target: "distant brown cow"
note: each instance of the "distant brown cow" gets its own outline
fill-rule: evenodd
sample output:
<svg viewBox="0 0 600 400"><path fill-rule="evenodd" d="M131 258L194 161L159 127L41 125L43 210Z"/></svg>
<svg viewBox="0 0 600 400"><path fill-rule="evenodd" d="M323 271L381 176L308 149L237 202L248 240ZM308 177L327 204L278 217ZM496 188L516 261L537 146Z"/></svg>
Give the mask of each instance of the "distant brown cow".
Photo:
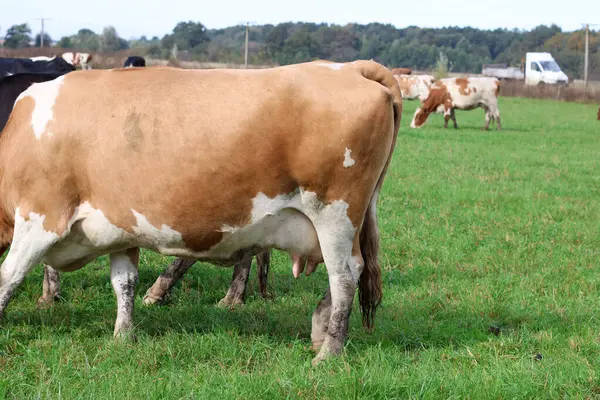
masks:
<svg viewBox="0 0 600 400"><path fill-rule="evenodd" d="M409 75L412 73L412 69L410 68L394 68L391 70L394 75Z"/></svg>
<svg viewBox="0 0 600 400"><path fill-rule="evenodd" d="M600 122L600 107L599 107L597 115L597 118Z"/></svg>
<svg viewBox="0 0 600 400"><path fill-rule="evenodd" d="M500 84L498 79L491 77L471 77L469 78L453 78L441 79L433 84L427 98L423 101L421 106L416 110L411 123L411 128L419 128L425 123L429 115L434 112L440 112L444 114L444 128L447 128L448 122L451 118L454 124L454 128L458 128L455 116L455 109L464 110L470 110L481 107L485 110L485 130L489 129L490 120L496 121L497 129L501 130L500 114L498 106L497 97L499 93Z"/></svg>

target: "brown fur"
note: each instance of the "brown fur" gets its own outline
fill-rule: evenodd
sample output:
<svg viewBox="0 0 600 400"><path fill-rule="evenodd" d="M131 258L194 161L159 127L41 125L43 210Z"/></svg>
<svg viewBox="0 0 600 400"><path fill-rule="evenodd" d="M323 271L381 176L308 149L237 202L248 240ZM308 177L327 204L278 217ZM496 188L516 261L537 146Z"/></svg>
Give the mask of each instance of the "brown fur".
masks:
<svg viewBox="0 0 600 400"><path fill-rule="evenodd" d="M452 98L445 85L440 82L433 85L427 98L423 103L415 117L415 122L416 126L422 126L426 121L429 115L437 110L438 107L443 104L447 108L451 108L452 104Z"/></svg>
<svg viewBox="0 0 600 400"><path fill-rule="evenodd" d="M249 223L252 199L259 191L270 197L290 192L299 186L316 193L325 204L341 199L350 204L346 214L354 226L360 227L360 253L365 255L365 266L360 278L359 292L363 321L371 328L375 310L381 299L381 280L377 257L378 239L370 211L374 190L379 190L391 159L399 126L402 104L399 87L389 70L374 62L359 61L335 70L309 63L261 71L185 71L168 68L139 69L135 71L97 71L75 72L66 76L53 108L54 119L47 124L45 133L39 140L35 137L30 122L35 100L27 97L18 102L0 141L0 217L3 243L8 243L12 233L14 209L19 205L23 218L33 211L45 216L44 229L63 234L76 206L86 201L101 211L111 223L132 234L137 222L131 209L143 214L153 226L167 225L181 234L187 248L196 251L208 250L222 239L222 225L239 226ZM344 147L355 149L352 156L358 167L350 171L343 167ZM180 155L185 153L187 168L181 168ZM135 104L128 100L132 92L139 96ZM215 188L218 182L218 194L197 188ZM246 98L260 96L260 101L249 102ZM393 112L394 133L389 132ZM90 95L95 96L93 104L88 101ZM323 131L332 132L326 140Z"/></svg>
<svg viewBox="0 0 600 400"><path fill-rule="evenodd" d="M412 71L412 69L410 68L394 68L391 70L393 75L411 75Z"/></svg>
<svg viewBox="0 0 600 400"><path fill-rule="evenodd" d="M457 78L456 77L455 82L459 88L459 93L466 96L470 94L471 94L472 90L468 86L470 81L466 78Z"/></svg>
<svg viewBox="0 0 600 400"><path fill-rule="evenodd" d="M597 115L597 118L600 122L600 107L599 107Z"/></svg>

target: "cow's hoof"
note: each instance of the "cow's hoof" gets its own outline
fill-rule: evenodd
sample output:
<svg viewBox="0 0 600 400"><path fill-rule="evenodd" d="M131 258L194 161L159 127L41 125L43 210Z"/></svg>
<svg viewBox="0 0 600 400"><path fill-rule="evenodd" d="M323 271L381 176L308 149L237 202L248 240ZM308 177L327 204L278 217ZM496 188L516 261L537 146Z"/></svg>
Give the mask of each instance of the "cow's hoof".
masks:
<svg viewBox="0 0 600 400"><path fill-rule="evenodd" d="M117 343L130 343L137 342L137 337L132 329L128 329L126 330L122 330L114 334L114 341Z"/></svg>
<svg viewBox="0 0 600 400"><path fill-rule="evenodd" d="M244 304L242 300L238 298L234 298L226 297L222 299L217 303L217 307L224 308L230 308Z"/></svg>
<svg viewBox="0 0 600 400"><path fill-rule="evenodd" d="M37 308L41 309L45 309L50 308L54 305L55 300L54 297L46 298L48 297L41 296L37 301Z"/></svg>
<svg viewBox="0 0 600 400"><path fill-rule="evenodd" d="M312 360L312 366L315 367L317 366L324 361L327 360L330 356L328 353L324 354L323 353L321 350Z"/></svg>
<svg viewBox="0 0 600 400"><path fill-rule="evenodd" d="M143 304L147 306L155 305L156 304L160 304L164 303L164 298L162 297L157 297L152 295L148 293L146 293L143 299Z"/></svg>
<svg viewBox="0 0 600 400"><path fill-rule="evenodd" d="M313 351L318 352L321 348L323 344L324 340L325 339L319 340L314 340L313 338L312 342L312 346L311 347Z"/></svg>

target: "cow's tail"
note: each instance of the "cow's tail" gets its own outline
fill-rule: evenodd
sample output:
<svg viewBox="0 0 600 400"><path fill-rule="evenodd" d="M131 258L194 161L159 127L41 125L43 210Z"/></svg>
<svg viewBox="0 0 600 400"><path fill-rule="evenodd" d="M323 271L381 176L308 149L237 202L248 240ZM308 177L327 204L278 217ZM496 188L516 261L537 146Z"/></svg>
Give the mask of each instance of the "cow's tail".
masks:
<svg viewBox="0 0 600 400"><path fill-rule="evenodd" d="M391 145L388 151L387 159L373 192L363 220L359 237L361 253L364 263L364 268L358 282L359 300L362 315L363 325L370 331L374 325L376 310L382 299L382 286L380 265L378 260L380 241L376 208L378 198L386 173L391 161L401 120L402 100L400 89L390 70L372 61L360 61L356 63L364 77L375 81L387 88L391 94L391 105L393 112L393 127Z"/></svg>

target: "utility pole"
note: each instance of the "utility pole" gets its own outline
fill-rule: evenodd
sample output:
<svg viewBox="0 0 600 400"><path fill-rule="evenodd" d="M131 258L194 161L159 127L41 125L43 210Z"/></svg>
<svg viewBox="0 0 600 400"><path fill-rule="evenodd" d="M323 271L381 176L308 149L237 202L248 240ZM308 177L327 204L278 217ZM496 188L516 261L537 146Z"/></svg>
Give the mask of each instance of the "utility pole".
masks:
<svg viewBox="0 0 600 400"><path fill-rule="evenodd" d="M586 24L585 35L585 46L584 67L584 82L586 90L587 90L588 84L588 79L589 57L589 24Z"/></svg>
<svg viewBox="0 0 600 400"><path fill-rule="evenodd" d="M245 43L245 61L244 68L247 68L248 60L248 47L249 29L249 22L246 23Z"/></svg>
<svg viewBox="0 0 600 400"><path fill-rule="evenodd" d="M44 46L44 32L45 34L44 25L45 20L50 20L50 18L36 18L41 21L41 26L40 43L40 47L43 48Z"/></svg>

